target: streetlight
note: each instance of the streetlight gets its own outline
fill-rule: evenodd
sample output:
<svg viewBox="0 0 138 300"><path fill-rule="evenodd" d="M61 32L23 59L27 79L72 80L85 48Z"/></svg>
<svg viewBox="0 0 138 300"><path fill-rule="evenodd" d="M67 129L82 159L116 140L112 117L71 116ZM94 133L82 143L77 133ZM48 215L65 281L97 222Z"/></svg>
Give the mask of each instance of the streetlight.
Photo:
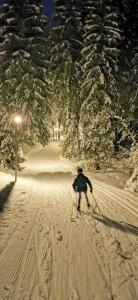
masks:
<svg viewBox="0 0 138 300"><path fill-rule="evenodd" d="M15 138L15 183L17 180L17 176L18 162L18 137L17 139L18 131L18 127L19 125L22 121L22 117L19 115L15 115L14 117L14 121L16 125Z"/></svg>
<svg viewBox="0 0 138 300"><path fill-rule="evenodd" d="M16 115L14 118L14 120L17 125L21 123L22 119L20 115Z"/></svg>

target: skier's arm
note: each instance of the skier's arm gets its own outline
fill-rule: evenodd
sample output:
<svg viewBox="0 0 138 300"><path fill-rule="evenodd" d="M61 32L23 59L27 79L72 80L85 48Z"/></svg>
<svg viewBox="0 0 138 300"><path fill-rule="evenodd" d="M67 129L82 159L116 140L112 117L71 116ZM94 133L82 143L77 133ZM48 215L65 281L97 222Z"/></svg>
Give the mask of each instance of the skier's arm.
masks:
<svg viewBox="0 0 138 300"><path fill-rule="evenodd" d="M90 188L90 192L92 193L92 189L93 190L91 182L90 182L89 178L86 177L86 181Z"/></svg>

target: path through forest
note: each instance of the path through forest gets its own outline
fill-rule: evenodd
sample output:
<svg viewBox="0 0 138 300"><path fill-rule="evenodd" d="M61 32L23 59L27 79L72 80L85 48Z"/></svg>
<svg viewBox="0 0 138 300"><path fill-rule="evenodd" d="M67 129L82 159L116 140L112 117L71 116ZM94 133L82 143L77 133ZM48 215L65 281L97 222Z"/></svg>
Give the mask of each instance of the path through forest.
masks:
<svg viewBox="0 0 138 300"><path fill-rule="evenodd" d="M13 176L9 174L0 173L0 200L1 198L0 213L0 300L39 300L43 299L56 300L137 300L138 298L138 202L135 196L129 193L100 182L93 180L94 191L94 195L100 206L103 216L96 214L86 208L85 200L83 199L82 205L83 215L76 219L76 212L73 202L76 198L72 189L72 184L75 174L75 167L69 162L63 159L60 155L60 147L56 144L52 142L49 146L32 150L27 158L24 169L15 185L9 183L13 180ZM89 195L92 204L94 204L91 194Z"/></svg>

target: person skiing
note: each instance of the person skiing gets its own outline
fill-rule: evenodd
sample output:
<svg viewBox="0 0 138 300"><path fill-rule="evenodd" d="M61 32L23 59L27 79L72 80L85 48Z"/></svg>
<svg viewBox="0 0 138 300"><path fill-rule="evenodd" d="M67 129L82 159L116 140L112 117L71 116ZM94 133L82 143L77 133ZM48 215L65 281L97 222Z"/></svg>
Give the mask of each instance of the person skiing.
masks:
<svg viewBox="0 0 138 300"><path fill-rule="evenodd" d="M88 184L90 188L90 192L92 193L92 185L88 177L86 177L83 173L83 169L81 168L78 169L78 174L74 181L72 186L73 186L74 191L78 193L79 197L78 196L78 201L77 210L80 211L80 207L81 201L82 192L84 193L86 200L88 208L90 208L90 204L88 199L87 190L87 184Z"/></svg>

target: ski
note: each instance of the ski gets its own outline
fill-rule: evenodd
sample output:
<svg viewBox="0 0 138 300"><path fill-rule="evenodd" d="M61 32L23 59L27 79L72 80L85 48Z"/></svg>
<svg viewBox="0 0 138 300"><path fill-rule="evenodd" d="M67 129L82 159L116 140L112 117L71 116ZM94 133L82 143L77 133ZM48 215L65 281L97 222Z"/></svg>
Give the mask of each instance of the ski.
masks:
<svg viewBox="0 0 138 300"><path fill-rule="evenodd" d="M78 218L79 220L79 216L83 216L84 214L82 210L77 210L77 206L73 201L73 206L75 207L76 211L76 216L73 217L72 215L70 218L71 223L72 222L76 222L77 220ZM73 213L72 214L73 216Z"/></svg>

